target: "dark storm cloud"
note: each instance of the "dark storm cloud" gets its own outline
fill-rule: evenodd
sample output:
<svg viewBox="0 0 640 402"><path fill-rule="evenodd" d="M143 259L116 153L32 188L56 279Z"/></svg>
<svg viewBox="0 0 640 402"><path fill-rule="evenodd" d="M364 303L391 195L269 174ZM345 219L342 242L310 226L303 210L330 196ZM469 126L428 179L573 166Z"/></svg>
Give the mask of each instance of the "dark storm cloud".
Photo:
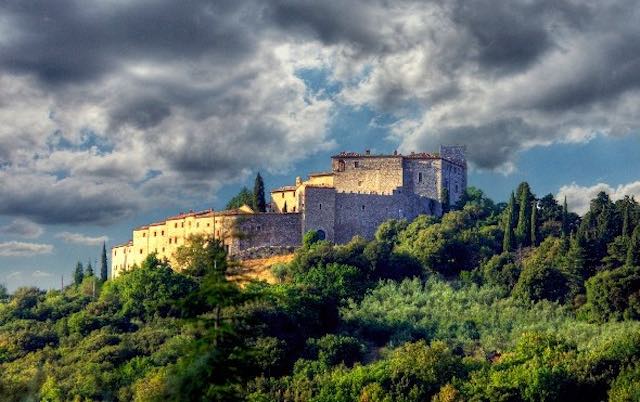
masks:
<svg viewBox="0 0 640 402"><path fill-rule="evenodd" d="M466 143L474 166L488 169L509 167L519 151L535 145L566 141L579 141L594 130L608 130L618 119L631 128L638 127L638 116L620 111L636 103L640 79L640 36L638 8L630 1L609 2L452 0L447 2L403 0L292 1L217 0L155 1L8 0L0 2L0 185L0 214L24 216L41 223L113 222L136 211L147 195L177 199L182 192L206 197L222 183L232 181L256 169L281 169L332 144L326 133L333 108L344 104L367 107L397 119L398 136L406 150L431 149L441 143ZM338 90L334 97L315 100L296 73L302 68L325 69ZM87 132L95 132L109 147L82 145ZM52 132L59 133L60 143L51 145Z"/></svg>
<svg viewBox="0 0 640 402"><path fill-rule="evenodd" d="M0 46L0 65L11 71L33 74L47 84L82 82L97 78L104 74L119 69L121 59L151 59L161 63L178 59L185 61L205 55L216 58L218 64L232 63L238 58L250 54L253 47L250 30L239 21L242 2L221 0L213 2L199 1L139 1L113 6L108 3L89 5L82 1L62 0L53 2L45 0L25 1L17 0L0 2L0 11L10 22L10 37L7 44Z"/></svg>
<svg viewBox="0 0 640 402"><path fill-rule="evenodd" d="M88 223L108 224L130 216L139 209L140 205L131 188L126 183L90 183L74 178L59 180L52 176L42 175L31 175L12 174L0 171L0 186L3 190L0 194L0 215L22 216L36 222L46 224L69 223L73 224Z"/></svg>

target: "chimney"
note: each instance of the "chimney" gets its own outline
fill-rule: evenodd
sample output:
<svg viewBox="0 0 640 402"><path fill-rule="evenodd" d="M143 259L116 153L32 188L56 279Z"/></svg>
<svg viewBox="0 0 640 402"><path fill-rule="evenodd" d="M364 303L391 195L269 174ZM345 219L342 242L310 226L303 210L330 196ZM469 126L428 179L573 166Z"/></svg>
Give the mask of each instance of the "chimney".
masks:
<svg viewBox="0 0 640 402"><path fill-rule="evenodd" d="M365 155L368 156L370 155L370 149L366 149L365 151Z"/></svg>
<svg viewBox="0 0 640 402"><path fill-rule="evenodd" d="M394 150L393 155L396 156L397 156L398 153L397 150Z"/></svg>

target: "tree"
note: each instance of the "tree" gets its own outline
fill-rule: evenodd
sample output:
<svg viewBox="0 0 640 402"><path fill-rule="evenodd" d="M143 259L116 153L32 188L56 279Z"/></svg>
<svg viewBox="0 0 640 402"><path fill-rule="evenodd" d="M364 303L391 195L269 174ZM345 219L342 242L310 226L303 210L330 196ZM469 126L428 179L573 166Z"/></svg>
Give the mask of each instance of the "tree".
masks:
<svg viewBox="0 0 640 402"><path fill-rule="evenodd" d="M567 236L569 231L568 222L568 210L567 199L565 195L562 210L562 232L563 236Z"/></svg>
<svg viewBox="0 0 640 402"><path fill-rule="evenodd" d="M179 268L186 274L191 276L202 277L208 274L216 275L223 278L228 268L227 258L227 254L221 241L211 236L197 235L193 235L187 238L185 245L179 247L175 253L175 258Z"/></svg>
<svg viewBox="0 0 640 402"><path fill-rule="evenodd" d="M107 258L106 251L106 245L103 241L103 247L101 257L101 263L100 278L102 282L105 282L108 278Z"/></svg>
<svg viewBox="0 0 640 402"><path fill-rule="evenodd" d="M533 200L531 208L531 218L530 216L531 224L530 222L531 234L530 236L531 240L531 245L535 247L538 243L539 239L539 231L537 214L538 212L538 208L535 200Z"/></svg>
<svg viewBox="0 0 640 402"><path fill-rule="evenodd" d="M512 191L510 198L505 214L503 223L504 227L503 252L511 252L514 248L514 240L515 210L516 206L514 193Z"/></svg>
<svg viewBox="0 0 640 402"><path fill-rule="evenodd" d="M531 245L531 208L534 197L527 182L524 182L519 185L517 192L517 199L519 207L518 221L515 233L518 246L525 247Z"/></svg>
<svg viewBox="0 0 640 402"><path fill-rule="evenodd" d="M238 194L231 199L226 205L226 209L234 209L239 208L244 205L247 205L253 207L254 199L253 193L246 187L243 187Z"/></svg>
<svg viewBox="0 0 640 402"><path fill-rule="evenodd" d="M255 179L253 197L253 206L257 212L266 212L266 205L264 184L263 179L259 172Z"/></svg>
<svg viewBox="0 0 640 402"><path fill-rule="evenodd" d="M626 262L626 266L640 266L640 224L634 229L628 248Z"/></svg>
<svg viewBox="0 0 640 402"><path fill-rule="evenodd" d="M79 286L82 282L84 278L84 270L83 266L81 262L78 262L75 269L73 277L75 286Z"/></svg>
<svg viewBox="0 0 640 402"><path fill-rule="evenodd" d="M94 271L90 261L88 263L85 269L84 277L93 277L94 275Z"/></svg>
<svg viewBox="0 0 640 402"><path fill-rule="evenodd" d="M9 297L8 291L5 285L1 283L0 284L0 302L2 302L6 301Z"/></svg>
<svg viewBox="0 0 640 402"><path fill-rule="evenodd" d="M595 275L586 282L586 291L587 303L582 307L582 312L590 321L601 323L611 320L634 319L640 318L640 294L637 289L640 289L640 267L632 266L628 266L610 271L603 271Z"/></svg>

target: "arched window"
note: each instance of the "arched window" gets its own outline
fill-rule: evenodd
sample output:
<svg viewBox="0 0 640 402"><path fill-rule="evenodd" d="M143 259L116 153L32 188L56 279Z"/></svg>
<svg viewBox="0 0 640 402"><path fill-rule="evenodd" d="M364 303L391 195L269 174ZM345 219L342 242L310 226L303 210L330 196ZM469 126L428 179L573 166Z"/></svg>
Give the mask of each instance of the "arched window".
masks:
<svg viewBox="0 0 640 402"><path fill-rule="evenodd" d="M321 230L317 230L318 239L321 240L325 240L326 238L326 234L323 230L319 229Z"/></svg>

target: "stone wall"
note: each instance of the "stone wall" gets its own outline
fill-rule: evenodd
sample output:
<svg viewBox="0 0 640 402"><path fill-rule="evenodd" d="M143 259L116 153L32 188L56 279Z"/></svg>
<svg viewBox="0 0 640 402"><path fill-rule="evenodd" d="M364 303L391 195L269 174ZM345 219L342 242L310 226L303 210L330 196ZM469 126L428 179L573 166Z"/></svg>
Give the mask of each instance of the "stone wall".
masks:
<svg viewBox="0 0 640 402"><path fill-rule="evenodd" d="M308 186L305 191L304 196L304 202L303 223L302 232L303 234L311 230L322 230L325 235L325 239L331 241L335 241L334 225L336 210L336 191L332 188L325 188Z"/></svg>
<svg viewBox="0 0 640 402"><path fill-rule="evenodd" d="M233 256L238 254L247 249L269 246L277 247L296 246L300 246L302 239L301 232L301 214L297 213L289 213L285 214L277 213L261 213L257 214L244 215L237 218L236 223L237 237L231 242L229 252Z"/></svg>
<svg viewBox="0 0 640 402"><path fill-rule="evenodd" d="M391 195L344 193L336 193L335 225L335 243L347 243L353 236L359 235L371 240L379 225L389 219L403 219L412 220L420 214L431 214L433 201L425 197L400 192L396 192Z"/></svg>
<svg viewBox="0 0 640 402"><path fill-rule="evenodd" d="M405 158L403 163L404 167L404 190L418 195L424 197L428 197L435 200L440 200L441 176L440 177L441 165L441 160L436 158L432 159L418 158Z"/></svg>
<svg viewBox="0 0 640 402"><path fill-rule="evenodd" d="M332 166L334 175L333 182L337 192L390 194L397 188L403 186L403 165L401 156L379 156L341 157L337 156L332 158Z"/></svg>

